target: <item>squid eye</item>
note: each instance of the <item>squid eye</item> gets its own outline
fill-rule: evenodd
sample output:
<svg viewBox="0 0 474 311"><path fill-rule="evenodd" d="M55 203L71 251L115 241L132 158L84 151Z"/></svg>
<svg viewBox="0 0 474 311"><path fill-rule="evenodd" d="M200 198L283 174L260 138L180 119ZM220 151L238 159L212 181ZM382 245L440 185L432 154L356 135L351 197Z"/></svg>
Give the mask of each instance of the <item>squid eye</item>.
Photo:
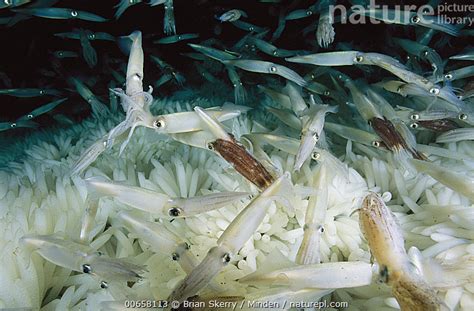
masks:
<svg viewBox="0 0 474 311"><path fill-rule="evenodd" d="M465 120L469 118L468 117L466 114L460 114L458 118L461 120Z"/></svg>
<svg viewBox="0 0 474 311"><path fill-rule="evenodd" d="M319 152L314 152L311 154L311 158L314 160L316 160L320 159L321 156Z"/></svg>
<svg viewBox="0 0 474 311"><path fill-rule="evenodd" d="M70 12L72 13L70 13L72 17L77 17L78 16L78 12L74 10L72 11Z"/></svg>
<svg viewBox="0 0 474 311"><path fill-rule="evenodd" d="M377 148L380 147L380 142L378 141L373 141L372 143L372 147L373 146Z"/></svg>
<svg viewBox="0 0 474 311"><path fill-rule="evenodd" d="M105 281L101 281L100 286L103 290L104 289L108 288L108 283Z"/></svg>
<svg viewBox="0 0 474 311"><path fill-rule="evenodd" d="M383 266L380 271L380 275L381 279L384 283L387 283L389 278L389 274L387 266Z"/></svg>
<svg viewBox="0 0 474 311"><path fill-rule="evenodd" d="M319 137L318 133L316 133L313 135L313 139L316 141L320 140L319 139Z"/></svg>
<svg viewBox="0 0 474 311"><path fill-rule="evenodd" d="M180 209L175 207L174 207L170 209L169 210L168 212L169 216L174 217L178 217L181 213Z"/></svg>
<svg viewBox="0 0 474 311"><path fill-rule="evenodd" d="M162 120L158 119L153 122L153 126L156 128L164 128L165 124L166 123Z"/></svg>
<svg viewBox="0 0 474 311"><path fill-rule="evenodd" d="M410 127L414 129L418 128L419 125L417 123L413 123L409 125L411 126Z"/></svg>
<svg viewBox="0 0 474 311"><path fill-rule="evenodd" d="M90 274L92 271L91 266L88 264L84 264L83 266L82 264L82 269L83 273Z"/></svg>
<svg viewBox="0 0 474 311"><path fill-rule="evenodd" d="M231 258L229 253L226 253L222 258L223 263L226 264L230 262Z"/></svg>
<svg viewBox="0 0 474 311"><path fill-rule="evenodd" d="M414 23L419 23L420 21L420 17L417 15L416 15L412 17L411 22Z"/></svg>
<svg viewBox="0 0 474 311"><path fill-rule="evenodd" d="M322 234L325 230L323 226L320 227L320 231Z"/></svg>
<svg viewBox="0 0 474 311"><path fill-rule="evenodd" d="M430 89L429 92L434 95L438 95L440 93L440 89L436 87L434 87Z"/></svg>
<svg viewBox="0 0 474 311"><path fill-rule="evenodd" d="M410 116L410 119L413 120L418 120L420 116L418 114L414 114Z"/></svg>

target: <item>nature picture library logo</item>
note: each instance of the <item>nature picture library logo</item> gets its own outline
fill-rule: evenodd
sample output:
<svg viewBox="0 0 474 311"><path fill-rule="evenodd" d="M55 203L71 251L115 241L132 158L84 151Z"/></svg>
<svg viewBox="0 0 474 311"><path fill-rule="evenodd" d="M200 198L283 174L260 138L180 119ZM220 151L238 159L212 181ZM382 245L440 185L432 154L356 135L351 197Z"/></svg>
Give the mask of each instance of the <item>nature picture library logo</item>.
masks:
<svg viewBox="0 0 474 311"><path fill-rule="evenodd" d="M443 24L462 25L471 27L474 22L474 4L467 4L447 2L434 6L430 4L418 5L396 5L392 6L377 4L375 0L370 0L370 4L367 6L357 4L350 7L349 8L341 4L329 6L329 13L337 21L339 17L342 24L378 24L382 22L398 24Z"/></svg>

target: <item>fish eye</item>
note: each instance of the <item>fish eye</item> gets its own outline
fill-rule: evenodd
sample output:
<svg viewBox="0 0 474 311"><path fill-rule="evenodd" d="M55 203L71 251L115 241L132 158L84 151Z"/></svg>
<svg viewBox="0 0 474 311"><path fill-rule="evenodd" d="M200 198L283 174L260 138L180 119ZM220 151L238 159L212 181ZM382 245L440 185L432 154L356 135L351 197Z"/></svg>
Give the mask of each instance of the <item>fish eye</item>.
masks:
<svg viewBox="0 0 474 311"><path fill-rule="evenodd" d="M174 207L170 209L169 210L168 212L169 216L174 217L178 217L181 213L180 209L175 207Z"/></svg>
<svg viewBox="0 0 474 311"><path fill-rule="evenodd" d="M45 91L44 93L44 90L40 90L39 93L40 95L44 95Z"/></svg>
<svg viewBox="0 0 474 311"><path fill-rule="evenodd" d="M275 56L277 56L278 52L277 54L277 50L275 50L275 52L274 50L272 54Z"/></svg>
<svg viewBox="0 0 474 311"><path fill-rule="evenodd" d="M91 266L88 264L84 264L83 266L82 264L82 269L83 273L90 274L92 271Z"/></svg>
<svg viewBox="0 0 474 311"><path fill-rule="evenodd" d="M156 128L164 128L165 126L165 122L162 120L158 119L153 122L153 126Z"/></svg>
<svg viewBox="0 0 474 311"><path fill-rule="evenodd" d="M208 143L207 146L208 149L210 150L214 150L214 147L212 143Z"/></svg>
<svg viewBox="0 0 474 311"><path fill-rule="evenodd" d="M406 60L410 60L411 58L408 54L406 57Z"/></svg>
<svg viewBox="0 0 474 311"><path fill-rule="evenodd" d="M461 120L465 120L469 118L468 117L466 114L462 113L463 114L460 114L458 118Z"/></svg>
<svg viewBox="0 0 474 311"><path fill-rule="evenodd" d="M254 31L254 27L250 26L252 27L249 27L249 31Z"/></svg>
<svg viewBox="0 0 474 311"><path fill-rule="evenodd" d="M330 91L326 90L325 92L324 90L324 95L327 96L331 95L330 94Z"/></svg>
<svg viewBox="0 0 474 311"><path fill-rule="evenodd" d="M457 97L459 100L463 100L463 96L462 95L458 95Z"/></svg>
<svg viewBox="0 0 474 311"><path fill-rule="evenodd" d="M429 52L428 51L424 51L423 54L424 56L428 56Z"/></svg>
<svg viewBox="0 0 474 311"><path fill-rule="evenodd" d="M318 133L314 133L316 134L313 134L313 137L315 141L318 141L319 140L319 136Z"/></svg>
<svg viewBox="0 0 474 311"><path fill-rule="evenodd" d="M225 253L223 257L222 258L223 263L226 264L230 262L231 258L229 253Z"/></svg>
<svg viewBox="0 0 474 311"><path fill-rule="evenodd" d="M78 16L78 12L74 10L72 11L71 12L71 16L73 17L77 17Z"/></svg>
<svg viewBox="0 0 474 311"><path fill-rule="evenodd" d="M445 77L445 79L450 80L453 78L452 74L446 74Z"/></svg>
<svg viewBox="0 0 474 311"><path fill-rule="evenodd" d="M27 118L32 119L33 117L33 115L32 114L29 114L28 113Z"/></svg>
<svg viewBox="0 0 474 311"><path fill-rule="evenodd" d="M103 290L104 289L108 288L108 283L105 281L101 281L100 286Z"/></svg>
<svg viewBox="0 0 474 311"><path fill-rule="evenodd" d="M178 261L180 259L180 255L177 253L173 253L172 256L172 260L174 261Z"/></svg>
<svg viewBox="0 0 474 311"><path fill-rule="evenodd" d="M182 38L182 36L180 35L178 35L178 40L181 40Z"/></svg>
<svg viewBox="0 0 474 311"><path fill-rule="evenodd" d="M307 12L306 10L306 15L309 16L313 14L314 13L310 10L308 10Z"/></svg>
<svg viewBox="0 0 474 311"><path fill-rule="evenodd" d="M359 63L363 61L364 60L363 56L359 55L357 56L356 56L354 60L355 60L355 62Z"/></svg>
<svg viewBox="0 0 474 311"><path fill-rule="evenodd" d="M420 21L420 17L418 15L414 15L411 20L413 23L419 23Z"/></svg>
<svg viewBox="0 0 474 311"><path fill-rule="evenodd" d="M380 142L378 141L373 141L372 144L372 146L377 148L380 147Z"/></svg>
<svg viewBox="0 0 474 311"><path fill-rule="evenodd" d="M270 68L270 72L276 72L277 70L276 66L271 66Z"/></svg>
<svg viewBox="0 0 474 311"><path fill-rule="evenodd" d="M316 160L320 159L321 156L319 152L314 152L311 154L311 158L314 160Z"/></svg>
<svg viewBox="0 0 474 311"><path fill-rule="evenodd" d="M419 125L417 123L413 123L409 125L411 126L410 127L414 129L418 128Z"/></svg>
<svg viewBox="0 0 474 311"><path fill-rule="evenodd" d="M418 115L420 114L412 114L410 117L411 120L418 120L420 116Z"/></svg>
<svg viewBox="0 0 474 311"><path fill-rule="evenodd" d="M370 126L372 126L372 121L370 119L368 122L369 127Z"/></svg>
<svg viewBox="0 0 474 311"><path fill-rule="evenodd" d="M11 5L12 3L12 1L10 0L4 0L4 4L7 5Z"/></svg>
<svg viewBox="0 0 474 311"><path fill-rule="evenodd" d="M434 87L429 90L429 91L431 94L438 95L440 93L440 89L436 87Z"/></svg>
<svg viewBox="0 0 474 311"><path fill-rule="evenodd" d="M12 128L14 128L18 125L16 123L12 123L10 126Z"/></svg>
<svg viewBox="0 0 474 311"><path fill-rule="evenodd" d="M92 40L95 39L95 34L89 34L88 37L88 39Z"/></svg>

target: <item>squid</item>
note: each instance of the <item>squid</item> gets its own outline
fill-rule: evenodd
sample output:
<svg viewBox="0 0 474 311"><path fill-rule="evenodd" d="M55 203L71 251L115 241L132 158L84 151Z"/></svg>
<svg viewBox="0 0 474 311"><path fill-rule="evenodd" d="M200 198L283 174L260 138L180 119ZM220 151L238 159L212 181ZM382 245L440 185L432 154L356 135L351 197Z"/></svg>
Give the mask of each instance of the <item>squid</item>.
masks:
<svg viewBox="0 0 474 311"><path fill-rule="evenodd" d="M271 201L276 200L283 196L283 191L290 188L289 180L289 174L285 173L251 201L235 218L224 231L218 240L216 245L209 250L206 256L199 265L178 284L167 300L171 301L174 300L181 301L197 293L209 283L219 271L227 265L253 234L260 225L266 214L267 207Z"/></svg>
<svg viewBox="0 0 474 311"><path fill-rule="evenodd" d="M394 216L379 196L374 193L369 193L362 202L362 206L359 210L359 220L361 229L368 243L372 254L380 267L380 273L381 279L392 287L392 292L400 305L402 310L441 310L442 302L438 297L434 289L427 283L416 269L411 263L405 248L404 243L403 233ZM428 163L423 161L413 160L419 162Z"/></svg>
<svg viewBox="0 0 474 311"><path fill-rule="evenodd" d="M139 187L134 187L108 181L98 177L92 177L85 180L88 189L93 197L108 196L114 197L120 202L128 205L140 210L148 212L161 217L187 217L203 213L223 207L245 198L250 193L242 192L222 192L187 198L172 198L164 194Z"/></svg>
<svg viewBox="0 0 474 311"><path fill-rule="evenodd" d="M139 274L145 271L144 267L130 263L122 259L114 258L109 258L91 248L90 246L70 241L54 235L26 235L20 239L20 243L32 250L37 252L44 258L54 264L77 272L89 274L97 277L102 281L116 281L120 282L127 281L136 281L141 278Z"/></svg>
<svg viewBox="0 0 474 311"><path fill-rule="evenodd" d="M72 9L66 8L62 8L51 7L47 8L37 8L15 9L11 11L23 14L52 19L79 19L87 21L96 22L104 22L108 21L108 19L92 13L84 11L80 11Z"/></svg>
<svg viewBox="0 0 474 311"><path fill-rule="evenodd" d="M272 174L239 143L235 139L234 137L227 133L225 129L221 126L217 120L199 107L195 107L195 110L204 122L206 123L213 140L207 141L207 147L218 154L228 162L244 177L262 190L268 187L274 182L274 178Z"/></svg>

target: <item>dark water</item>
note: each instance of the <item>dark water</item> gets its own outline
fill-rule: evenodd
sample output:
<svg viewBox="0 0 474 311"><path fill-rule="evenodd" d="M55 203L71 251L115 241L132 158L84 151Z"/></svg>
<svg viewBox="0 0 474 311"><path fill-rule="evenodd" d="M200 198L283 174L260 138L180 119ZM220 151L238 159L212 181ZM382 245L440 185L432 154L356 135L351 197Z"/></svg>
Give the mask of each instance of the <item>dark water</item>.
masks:
<svg viewBox="0 0 474 311"><path fill-rule="evenodd" d="M54 6L88 11L111 19L103 24L77 20L56 20L34 17L11 27L0 26L1 47L0 51L1 63L0 70L8 76L11 82L0 80L0 88L39 88L48 87L62 90L70 100L55 111L66 114L76 121L89 115L87 104L74 92L70 92L71 88L66 81L67 77L76 76L90 82L93 92L106 103L108 99L108 83L113 79L105 66L105 58L120 59L125 65L127 58L112 41L93 41L92 46L96 49L98 56L98 64L93 68L89 68L81 58L58 60L52 56L52 52L58 50L69 50L81 53L80 41L54 37L55 33L71 31L76 28L82 28L97 32L104 31L116 37L126 35L135 30L142 30L144 37L144 46L145 54L158 56L173 66L187 78L186 88L199 88L203 82L197 75L192 59L182 56L181 53L193 52L186 41L168 45L152 44L153 40L163 37L163 5L151 7L144 3L132 6L117 20L113 19L115 1L106 0L96 1L92 0L74 1L63 0ZM214 37L222 47L230 47L248 33L228 23L221 23L214 17L236 7L248 13L247 22L270 29L270 34L264 39L268 39L278 24L279 14L287 14L293 10L310 7L315 1L280 1L280 3L262 3L255 0L237 1L175 0L174 6L177 34L198 33L201 38L190 41L197 43ZM383 24L375 25L349 25L335 24L336 40L327 50L337 50L340 43L355 50L380 52L403 59L405 52L391 43L391 37L415 38L416 27ZM303 37L302 29L318 21L318 15L300 20L288 21L282 36L272 43L280 48L294 50L316 51L314 30ZM13 121L34 109L49 102L49 98L18 98L7 96L0 96L1 106L0 121ZM449 43L441 46L438 51L443 58L463 49L467 45L466 38L450 38ZM145 82L150 84L160 78L161 73L148 59L145 68ZM155 96L169 96L181 88L173 85L166 85L155 91ZM425 4L427 1L377 1L377 4L384 4L392 6L396 4ZM55 123L50 114L39 119L40 127L46 127ZM260 53L261 58L285 64L284 59L276 59ZM0 17L6 17L13 14L7 10L0 10ZM447 35L437 34L432 43L442 40ZM370 81L380 81L380 75L365 77ZM228 79L225 72L216 76L222 80ZM348 1L339 1L338 4L350 5ZM252 84L252 73L248 82Z"/></svg>

